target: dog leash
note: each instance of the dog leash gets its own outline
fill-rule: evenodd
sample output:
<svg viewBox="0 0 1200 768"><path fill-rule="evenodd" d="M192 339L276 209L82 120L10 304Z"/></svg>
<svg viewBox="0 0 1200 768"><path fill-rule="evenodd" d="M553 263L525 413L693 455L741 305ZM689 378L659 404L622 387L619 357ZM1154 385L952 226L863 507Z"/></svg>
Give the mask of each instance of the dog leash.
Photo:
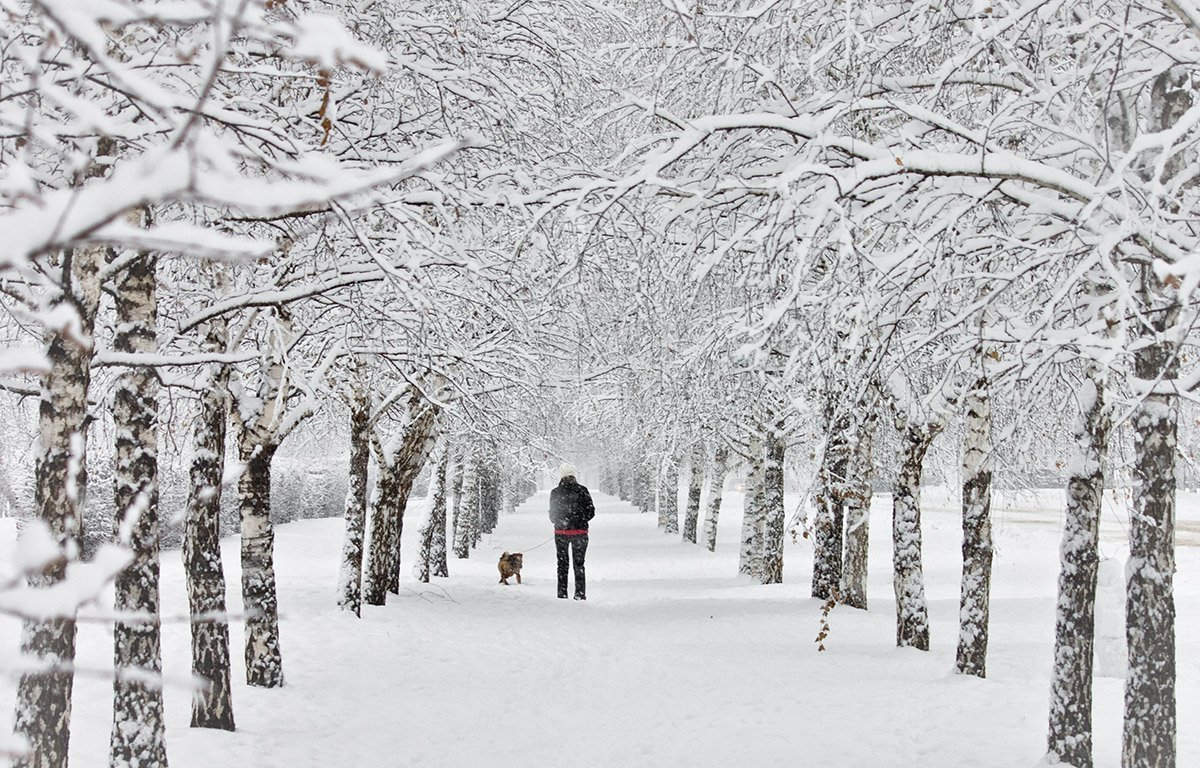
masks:
<svg viewBox="0 0 1200 768"><path fill-rule="evenodd" d="M554 540L553 536L545 541L531 548L524 550L524 552L529 552L537 549L549 543Z"/></svg>

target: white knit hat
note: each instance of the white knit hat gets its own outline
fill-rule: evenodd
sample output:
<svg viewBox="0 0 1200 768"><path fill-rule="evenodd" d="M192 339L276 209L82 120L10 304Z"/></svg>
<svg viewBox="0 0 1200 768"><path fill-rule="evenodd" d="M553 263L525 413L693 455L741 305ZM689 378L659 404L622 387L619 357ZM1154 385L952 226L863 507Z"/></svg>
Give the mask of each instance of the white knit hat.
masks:
<svg viewBox="0 0 1200 768"><path fill-rule="evenodd" d="M560 466L559 470L560 474L560 478L573 477L577 475L576 469L570 462L563 462Z"/></svg>

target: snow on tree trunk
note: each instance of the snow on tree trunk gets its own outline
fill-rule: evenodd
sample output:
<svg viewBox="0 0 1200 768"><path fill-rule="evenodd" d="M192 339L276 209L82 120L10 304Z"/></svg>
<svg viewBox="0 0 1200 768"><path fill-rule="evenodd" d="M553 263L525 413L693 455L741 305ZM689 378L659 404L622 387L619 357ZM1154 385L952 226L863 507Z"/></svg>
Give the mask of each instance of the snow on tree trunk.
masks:
<svg viewBox="0 0 1200 768"><path fill-rule="evenodd" d="M964 432L963 479L962 495L963 559L960 604L960 623L956 663L957 673L986 677L990 585L993 551L990 511L991 498L990 441L990 396L988 379L981 374L970 387L965 396L966 420Z"/></svg>
<svg viewBox="0 0 1200 768"><path fill-rule="evenodd" d="M1092 746L1092 692L1094 635L1100 517L1103 491L1103 469L1110 422L1101 373L1093 368L1079 392L1081 411L1075 430L1074 454L1071 458L1064 529L1060 552L1061 566L1058 584L1055 649L1049 713L1048 754L1052 762L1060 762L1080 768L1089 768L1093 765Z"/></svg>
<svg viewBox="0 0 1200 768"><path fill-rule="evenodd" d="M444 443L435 456L430 482L430 509L424 526L421 531L421 545L418 567L418 577L421 582L429 583L431 575L448 576L446 553L446 475L449 450Z"/></svg>
<svg viewBox="0 0 1200 768"><path fill-rule="evenodd" d="M471 545L474 537L474 527L478 521L478 512L479 500L477 476L478 470L477 462L474 456L468 454L463 457L461 500L458 506L459 524L455 534L454 549L455 556L460 559L465 559L469 557Z"/></svg>
<svg viewBox="0 0 1200 768"><path fill-rule="evenodd" d="M270 515L271 485L271 468L275 446L261 445L251 449L247 443L241 443L248 450L240 456L246 467L238 482L241 531L242 591L245 614L245 655L247 684L260 687L281 687L284 683L278 621L278 603L274 565L274 530Z"/></svg>
<svg viewBox="0 0 1200 768"><path fill-rule="evenodd" d="M685 512L683 535L684 541L696 543L701 498L704 476L704 458L702 449L697 448L693 453L690 464L690 468L687 504Z"/></svg>
<svg viewBox="0 0 1200 768"><path fill-rule="evenodd" d="M87 396L91 375L91 345L80 343L80 339L91 339L100 292L99 272L107 252L105 247L85 247L62 253L63 292L51 300L51 309L73 314L73 326L65 325L45 331L48 370L43 379L38 421L39 439L34 471L34 505L37 519L46 524L63 549L65 556L29 578L30 586L46 588L63 580L67 561L77 559L81 527L81 491L85 482ZM42 666L22 674L17 687L14 732L25 739L29 750L13 762L21 768L65 768L67 763L77 624L73 614L44 620L23 623L20 653Z"/></svg>
<svg viewBox="0 0 1200 768"><path fill-rule="evenodd" d="M855 425L856 433L855 442L850 454L843 490L839 495L843 503L845 528L842 576L840 582L840 603L863 610L867 610L867 579L869 544L869 520L871 497L872 456L876 415L872 413L863 413L864 404L860 404L859 411L860 421Z"/></svg>
<svg viewBox="0 0 1200 768"><path fill-rule="evenodd" d="M194 430L194 451L190 468L190 488L186 511L183 545L183 559L188 592L192 650L192 674L209 682L193 694L191 726L232 731L235 727L231 693L229 624L226 615L226 588L220 544L220 507L226 448L226 416L228 405L228 371L222 364L211 365L199 382L200 395ZM223 352L226 347L226 325L221 319L209 322L204 348L211 352Z"/></svg>
<svg viewBox="0 0 1200 768"><path fill-rule="evenodd" d="M827 412L827 438L817 479L817 488L814 500L813 534L814 556L811 595L822 600L831 598L839 587L842 574L844 511L840 491L847 468L850 448L847 435L848 425L844 418L835 418L832 404Z"/></svg>
<svg viewBox="0 0 1200 768"><path fill-rule="evenodd" d="M370 457L371 417L369 400L361 382L357 382L352 397L350 420L350 445L349 482L345 506L345 526L342 556L339 577L339 591L338 604L341 609L351 611L357 616L361 616L362 590L362 570L366 517L368 472Z"/></svg>
<svg viewBox="0 0 1200 768"><path fill-rule="evenodd" d="M763 539L762 546L762 563L759 578L761 584L774 584L783 582L783 556L785 533L784 466L786 442L778 430L778 426L767 433L762 474L763 488L760 516L762 520Z"/></svg>
<svg viewBox="0 0 1200 768"><path fill-rule="evenodd" d="M393 594L399 594L400 564L400 548L407 505L414 482L426 463L436 441L436 420L438 408L424 406L421 414L413 423L406 435L398 457L399 465L397 493L393 502L394 538L389 542L388 559L387 590Z"/></svg>
<svg viewBox="0 0 1200 768"><path fill-rule="evenodd" d="M709 493L706 509L704 532L704 541L708 550L715 552L719 515L722 501L723 489L727 470L729 450L723 443L716 449L710 474Z"/></svg>
<svg viewBox="0 0 1200 768"><path fill-rule="evenodd" d="M762 436L756 431L749 440L749 475L743 503L743 519L741 531L741 546L739 556L739 574L757 577L761 570L762 550L762 500L764 485L764 448Z"/></svg>
<svg viewBox="0 0 1200 768"><path fill-rule="evenodd" d="M129 545L134 559L115 579L115 611L134 618L114 622L114 656L113 721L110 737L110 765L149 768L167 765L161 677L162 666L159 587L158 454L158 405L159 383L157 372L146 366L131 366L119 375L114 395L113 416L115 435L115 536ZM151 254L141 254L126 268L118 282L115 303L117 327L113 342L114 352L153 355L157 350L157 259Z"/></svg>
<svg viewBox="0 0 1200 768"><path fill-rule="evenodd" d="M659 503L663 529L665 534L674 535L679 533L678 497L679 478L678 473L678 467L673 457L669 456L665 458L661 476L662 480Z"/></svg>
<svg viewBox="0 0 1200 768"><path fill-rule="evenodd" d="M923 574L920 498L924 458L931 444L942 428L940 422L916 423L902 416L897 421L897 430L900 434L899 467L893 491L893 555L894 587L897 609L896 643L898 647L911 647L925 651L929 651L929 626Z"/></svg>
<svg viewBox="0 0 1200 768"><path fill-rule="evenodd" d="M1128 663L1125 689L1122 768L1174 766L1176 762L1176 692L1175 605L1173 596L1177 435L1179 409L1178 396L1161 386L1143 395L1131 418L1134 440L1134 492L1129 534L1130 552L1126 567L1126 626ZM1163 339L1179 313L1172 292L1158 281L1147 265L1142 274L1144 304L1157 310L1147 314L1152 327L1144 331L1146 343L1135 352L1135 374L1143 383L1174 379L1179 376L1178 344Z"/></svg>

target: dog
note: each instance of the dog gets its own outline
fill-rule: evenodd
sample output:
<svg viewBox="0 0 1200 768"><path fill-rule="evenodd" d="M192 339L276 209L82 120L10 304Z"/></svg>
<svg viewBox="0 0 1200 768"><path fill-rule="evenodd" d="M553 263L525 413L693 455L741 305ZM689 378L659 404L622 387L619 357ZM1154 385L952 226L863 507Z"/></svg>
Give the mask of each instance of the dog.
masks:
<svg viewBox="0 0 1200 768"><path fill-rule="evenodd" d="M508 578L515 576L518 584L521 584L521 573L523 553L508 553L506 550L500 557L498 565L498 569L500 574L500 583L508 586Z"/></svg>

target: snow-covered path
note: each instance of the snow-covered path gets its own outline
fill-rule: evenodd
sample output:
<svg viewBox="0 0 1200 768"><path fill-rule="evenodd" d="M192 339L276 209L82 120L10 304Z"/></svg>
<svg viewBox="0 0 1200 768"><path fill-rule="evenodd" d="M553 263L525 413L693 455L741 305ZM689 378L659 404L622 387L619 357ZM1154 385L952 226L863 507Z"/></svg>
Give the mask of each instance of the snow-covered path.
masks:
<svg viewBox="0 0 1200 768"><path fill-rule="evenodd" d="M277 553L286 688L256 691L241 684L241 628L234 625L236 734L188 729L189 695L178 687L168 690L168 747L175 768L374 766L733 766L775 764L850 766L1030 766L1042 756L1051 638L1057 525L999 523L988 681L952 675L958 576L958 522L953 510L933 508L926 512L926 546L934 648L929 654L893 649L888 498L875 500L869 612L836 609L827 653L816 652L819 604L807 597L810 556L806 543L789 544L784 585L757 587L734 577L741 494L728 493L717 554L660 534L653 519L610 497L599 496L588 555L589 601L555 599L553 546L531 548L550 537L544 492L502 520L467 561L451 560L452 578L422 586L406 573L401 596L355 620L332 607L342 527L340 520L301 521L278 529ZM1200 608L1200 565L1194 549L1180 548L1180 765L1200 764L1200 744L1193 726L1200 711L1195 634ZM101 765L106 759L110 683L99 675L77 683L73 765ZM1118 765L1121 683L1097 678L1097 765ZM111 665L111 634L100 624L81 631L81 660L99 671ZM187 676L187 624L175 621L164 630L167 674ZM177 552L164 555L164 612L181 617L186 606ZM497 585L496 561L502 549L526 551L523 586ZM238 610L236 540L225 542L233 610ZM410 509L405 557L412 564L415 531L425 510ZM4 625L2 642L15 641L14 627Z"/></svg>

